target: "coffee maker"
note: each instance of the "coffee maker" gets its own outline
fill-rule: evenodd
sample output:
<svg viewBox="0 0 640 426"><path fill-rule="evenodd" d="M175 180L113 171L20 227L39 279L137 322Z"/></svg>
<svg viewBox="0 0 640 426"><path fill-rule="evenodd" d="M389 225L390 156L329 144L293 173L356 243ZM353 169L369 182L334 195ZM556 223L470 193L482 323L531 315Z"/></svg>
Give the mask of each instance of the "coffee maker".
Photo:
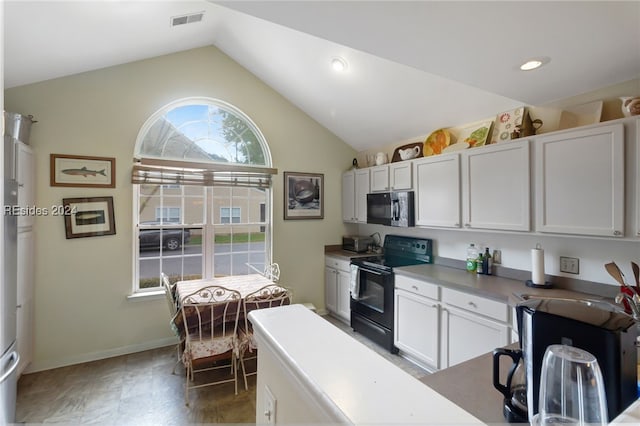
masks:
<svg viewBox="0 0 640 426"><path fill-rule="evenodd" d="M595 356L602 372L607 402L609 422L638 398L637 383L637 350L635 345L638 334L635 320L624 312L617 306L603 301L560 298L539 298L531 296L516 306L520 350L498 349L494 352L494 387L505 395L504 413L509 422L530 422L538 410L538 400L542 362L547 347L554 344L563 344L583 349ZM509 356L513 362L505 384L500 383L499 372L499 358L505 355Z"/></svg>

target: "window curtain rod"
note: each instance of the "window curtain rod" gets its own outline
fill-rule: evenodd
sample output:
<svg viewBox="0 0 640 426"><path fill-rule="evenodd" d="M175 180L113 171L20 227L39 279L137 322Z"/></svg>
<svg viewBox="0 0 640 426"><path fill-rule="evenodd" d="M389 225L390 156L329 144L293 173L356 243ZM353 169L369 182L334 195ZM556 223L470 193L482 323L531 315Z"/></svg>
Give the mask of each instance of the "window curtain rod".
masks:
<svg viewBox="0 0 640 426"><path fill-rule="evenodd" d="M171 184L205 186L231 186L261 188L270 188L272 181L272 175L277 174L277 169L265 167L231 164L209 163L202 163L174 160L168 160L143 158L133 164L132 177L132 184Z"/></svg>

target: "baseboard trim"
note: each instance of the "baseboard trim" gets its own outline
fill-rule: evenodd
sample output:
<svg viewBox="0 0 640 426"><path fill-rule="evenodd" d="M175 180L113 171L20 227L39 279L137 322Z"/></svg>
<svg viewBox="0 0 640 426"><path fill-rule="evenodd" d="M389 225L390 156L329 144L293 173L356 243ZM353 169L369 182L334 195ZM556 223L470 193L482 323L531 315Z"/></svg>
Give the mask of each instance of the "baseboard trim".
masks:
<svg viewBox="0 0 640 426"><path fill-rule="evenodd" d="M37 361L33 362L26 367L22 374L27 374L88 362L144 351L158 348L177 344L177 338L173 337L159 339L138 344L119 347L102 351L86 353L72 356L61 359Z"/></svg>

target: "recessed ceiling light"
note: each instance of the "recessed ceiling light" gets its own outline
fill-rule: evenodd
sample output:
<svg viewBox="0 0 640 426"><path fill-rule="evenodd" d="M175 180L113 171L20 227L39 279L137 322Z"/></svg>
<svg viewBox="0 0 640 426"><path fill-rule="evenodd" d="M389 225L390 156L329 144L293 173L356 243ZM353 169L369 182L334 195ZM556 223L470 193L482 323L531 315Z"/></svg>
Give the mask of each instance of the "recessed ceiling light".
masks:
<svg viewBox="0 0 640 426"><path fill-rule="evenodd" d="M520 66L520 70L527 71L533 70L538 68L544 65L550 61L550 59L545 57L546 58L536 58L530 59L525 62L521 65Z"/></svg>
<svg viewBox="0 0 640 426"><path fill-rule="evenodd" d="M331 60L331 65L334 71L338 72L342 72L346 70L348 66L346 61L342 58L340 57L336 57Z"/></svg>

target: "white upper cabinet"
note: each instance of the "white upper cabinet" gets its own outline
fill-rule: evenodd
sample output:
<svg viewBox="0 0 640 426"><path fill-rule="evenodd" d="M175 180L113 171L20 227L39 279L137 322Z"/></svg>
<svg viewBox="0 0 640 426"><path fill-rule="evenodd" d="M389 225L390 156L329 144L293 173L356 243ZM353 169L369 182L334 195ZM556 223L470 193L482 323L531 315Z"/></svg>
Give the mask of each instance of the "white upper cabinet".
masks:
<svg viewBox="0 0 640 426"><path fill-rule="evenodd" d="M360 169L355 171L355 217L357 222L363 223L367 223L367 195L370 191L370 173L368 169Z"/></svg>
<svg viewBox="0 0 640 426"><path fill-rule="evenodd" d="M381 166L377 166L370 168L370 186L371 192L378 192L389 191L390 187L389 182L389 166L385 164Z"/></svg>
<svg viewBox="0 0 640 426"><path fill-rule="evenodd" d="M421 226L450 227L460 228L460 157L456 154L424 157L413 161L414 173L415 202L416 210L416 225Z"/></svg>
<svg viewBox="0 0 640 426"><path fill-rule="evenodd" d="M343 173L342 182L342 207L343 221L348 222L353 222L366 223L367 215L366 196L370 188L370 180L369 169L358 169L348 171Z"/></svg>
<svg viewBox="0 0 640 426"><path fill-rule="evenodd" d="M405 161L401 162L391 163L389 166L389 170L390 188L393 190L408 190L412 188L412 161Z"/></svg>
<svg viewBox="0 0 640 426"><path fill-rule="evenodd" d="M520 140L466 150L461 154L462 166L462 181L463 223L465 228L474 229L487 229L521 231L529 231L531 227L530 210L530 157L528 140Z"/></svg>
<svg viewBox="0 0 640 426"><path fill-rule="evenodd" d="M342 174L342 217L344 222L355 222L355 171L348 171Z"/></svg>
<svg viewBox="0 0 640 426"><path fill-rule="evenodd" d="M619 237L624 236L624 129L622 123L569 132L538 139L535 146L536 168L536 230L540 232Z"/></svg>

